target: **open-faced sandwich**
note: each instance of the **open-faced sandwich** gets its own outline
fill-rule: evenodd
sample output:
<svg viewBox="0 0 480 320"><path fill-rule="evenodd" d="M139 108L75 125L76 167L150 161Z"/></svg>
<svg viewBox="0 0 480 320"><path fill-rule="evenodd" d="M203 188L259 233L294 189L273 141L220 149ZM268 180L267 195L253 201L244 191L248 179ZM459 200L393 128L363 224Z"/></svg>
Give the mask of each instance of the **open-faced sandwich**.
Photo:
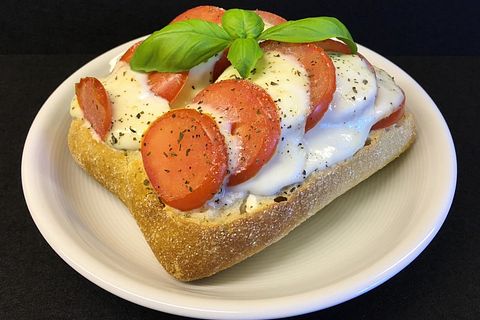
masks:
<svg viewBox="0 0 480 320"><path fill-rule="evenodd" d="M323 17L289 21L269 12L200 6L183 13L164 28L132 46L116 63L111 73L100 79L89 77L79 79L71 106L72 121L68 138L70 151L77 163L125 204L133 215L157 259L167 271L177 279L187 281L210 276L243 260L277 241L333 200L392 161L410 146L416 136L412 114L405 111L405 95L386 72L372 65L359 53L346 27L335 18Z"/></svg>

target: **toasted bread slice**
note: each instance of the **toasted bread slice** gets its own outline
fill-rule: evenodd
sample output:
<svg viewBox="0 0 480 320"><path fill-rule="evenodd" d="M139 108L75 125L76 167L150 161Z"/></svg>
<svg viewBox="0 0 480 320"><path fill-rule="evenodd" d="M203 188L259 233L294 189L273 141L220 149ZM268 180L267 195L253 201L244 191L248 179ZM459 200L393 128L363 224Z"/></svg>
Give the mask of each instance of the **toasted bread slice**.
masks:
<svg viewBox="0 0 480 320"><path fill-rule="evenodd" d="M415 126L412 114L407 112L399 122L388 128L372 131L365 146L352 157L324 170L312 172L302 184L287 187L277 196L256 198L252 202L248 197L218 214L195 212L182 212L164 205L151 186L144 170L140 152L115 150L103 143L95 140L83 120L74 119L69 130L68 143L71 153L78 164L106 188L119 197L131 212L156 257L169 274L180 280L187 281L203 278L212 275L233 265L262 250L285 236L297 226L342 194L382 168L401 154L411 145L415 138Z"/></svg>

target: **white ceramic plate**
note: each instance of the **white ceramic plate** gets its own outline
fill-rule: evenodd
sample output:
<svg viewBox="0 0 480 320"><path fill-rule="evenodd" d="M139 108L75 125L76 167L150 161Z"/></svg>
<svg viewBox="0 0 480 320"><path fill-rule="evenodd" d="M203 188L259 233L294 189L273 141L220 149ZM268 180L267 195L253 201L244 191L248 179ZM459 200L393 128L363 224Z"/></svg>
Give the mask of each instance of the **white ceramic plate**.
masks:
<svg viewBox="0 0 480 320"><path fill-rule="evenodd" d="M26 200L33 219L44 237L55 251L77 271L91 281L114 294L140 305L170 313L193 317L232 319L241 318L257 319L288 316L310 312L337 304L364 293L392 277L418 256L436 234L445 219L451 204L456 183L456 156L451 136L445 121L434 103L421 87L406 73L383 57L363 47L359 49L372 63L388 71L406 92L408 109L413 112L418 124L418 140L406 154L375 175L334 202L282 240L244 262L213 277L192 283L179 282L170 277L157 262L133 219L123 204L92 179L75 164L68 152L66 138L70 121L69 104L74 92L74 83L84 76L102 76L108 73L110 60L126 50L134 41L107 52L85 65L61 84L46 101L33 122L25 144L22 162L22 181Z"/></svg>

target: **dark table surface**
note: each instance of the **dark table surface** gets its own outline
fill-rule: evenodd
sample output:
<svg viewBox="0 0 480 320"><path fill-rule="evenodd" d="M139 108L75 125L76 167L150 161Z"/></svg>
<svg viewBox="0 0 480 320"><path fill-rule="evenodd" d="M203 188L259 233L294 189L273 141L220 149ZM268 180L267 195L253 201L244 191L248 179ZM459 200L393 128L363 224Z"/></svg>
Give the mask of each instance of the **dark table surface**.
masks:
<svg viewBox="0 0 480 320"><path fill-rule="evenodd" d="M391 59L416 79L433 98L449 124L456 146L458 161L458 183L454 202L445 223L430 245L414 262L386 283L359 297L329 309L297 317L301 319L344 319L348 318L375 319L478 319L480 315L480 220L478 200L479 160L478 128L480 92L479 87L480 57L446 57L392 56ZM2 214L0 226L0 297L0 318L7 319L51 318L66 319L136 319L181 318L164 314L133 304L103 290L87 280L73 270L50 248L37 229L30 216L24 200L21 185L20 163L22 149L26 135L33 118L49 95L66 77L93 57L92 55L0 55L0 63L1 135L1 191Z"/></svg>

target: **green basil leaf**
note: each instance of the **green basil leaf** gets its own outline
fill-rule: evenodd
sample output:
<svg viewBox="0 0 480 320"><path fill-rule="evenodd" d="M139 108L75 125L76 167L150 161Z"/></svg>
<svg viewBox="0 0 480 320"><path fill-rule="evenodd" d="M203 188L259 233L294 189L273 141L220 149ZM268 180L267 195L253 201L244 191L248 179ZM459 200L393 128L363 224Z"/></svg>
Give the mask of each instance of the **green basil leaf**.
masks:
<svg viewBox="0 0 480 320"><path fill-rule="evenodd" d="M130 62L131 68L136 71L140 71L149 72L153 71L168 72L176 72L188 70L228 47L232 40L228 33L215 23L196 19L192 19L171 24L158 31L155 32L150 36L136 49L135 53Z"/></svg>
<svg viewBox="0 0 480 320"><path fill-rule="evenodd" d="M353 53L357 53L357 47L347 28L338 19L331 17L317 17L315 18L307 18L299 20L289 21L272 27L266 30L259 36L259 40L274 40L284 42L302 43L320 41L335 37L345 42L349 47Z"/></svg>
<svg viewBox="0 0 480 320"><path fill-rule="evenodd" d="M227 57L228 59L243 78L247 78L250 74L252 70L255 66L258 60L263 56L263 52L258 44L257 40L250 38L245 39L239 38L240 39L235 39L230 48Z"/></svg>
<svg viewBox="0 0 480 320"><path fill-rule="evenodd" d="M222 19L222 26L225 31L233 38L257 38L262 32L264 28L264 22L255 12L247 10L237 9L231 9L224 12Z"/></svg>

